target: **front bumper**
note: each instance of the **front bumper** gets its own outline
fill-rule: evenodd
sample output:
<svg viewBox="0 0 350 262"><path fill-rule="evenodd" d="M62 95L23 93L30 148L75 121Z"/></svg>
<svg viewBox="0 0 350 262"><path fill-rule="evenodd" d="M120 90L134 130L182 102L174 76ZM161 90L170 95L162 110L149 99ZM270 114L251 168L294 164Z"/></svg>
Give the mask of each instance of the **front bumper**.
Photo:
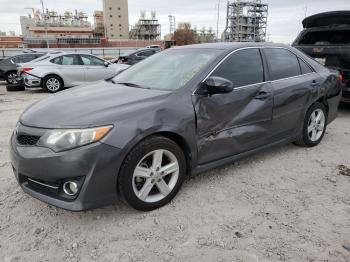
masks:
<svg viewBox="0 0 350 262"><path fill-rule="evenodd" d="M41 87L42 79L38 77L31 75L27 73L23 73L22 75L23 81L26 87L31 88Z"/></svg>
<svg viewBox="0 0 350 262"><path fill-rule="evenodd" d="M36 146L22 146L17 143L17 135L13 134L11 138L10 153L13 169L17 180L23 191L36 198L49 204L65 209L73 211L80 211L99 207L111 204L115 202L117 198L117 175L122 160L121 155L121 149L101 143L97 143L79 148L60 153L56 153L49 149ZM81 182L77 196L73 198L65 195L62 189L63 182L70 180L79 181ZM30 132L34 133L40 131L40 129L21 126L22 132ZM32 181L40 181L41 185L32 183ZM53 190L52 187L57 187L57 190Z"/></svg>

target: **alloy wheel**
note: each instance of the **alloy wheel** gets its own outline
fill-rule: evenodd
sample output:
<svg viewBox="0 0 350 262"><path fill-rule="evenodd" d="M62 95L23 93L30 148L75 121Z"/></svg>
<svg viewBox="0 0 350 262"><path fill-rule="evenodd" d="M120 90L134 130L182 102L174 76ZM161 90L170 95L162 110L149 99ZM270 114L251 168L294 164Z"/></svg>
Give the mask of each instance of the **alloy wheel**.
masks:
<svg viewBox="0 0 350 262"><path fill-rule="evenodd" d="M319 109L314 110L310 116L310 117L307 130L309 139L313 142L316 142L321 138L324 131L326 118L324 113L323 110Z"/></svg>
<svg viewBox="0 0 350 262"><path fill-rule="evenodd" d="M49 78L46 83L46 88L51 91L54 92L59 90L61 85L58 79L56 78Z"/></svg>
<svg viewBox="0 0 350 262"><path fill-rule="evenodd" d="M12 84L16 84L18 83L17 78L17 74L15 73L10 73L7 78L9 83Z"/></svg>
<svg viewBox="0 0 350 262"><path fill-rule="evenodd" d="M160 149L151 152L144 156L138 164L135 169L133 175L133 179L132 184L135 195L142 201L145 202L152 203L160 201L170 194L175 187L179 178L179 164L178 160L175 155L171 152L167 150Z"/></svg>

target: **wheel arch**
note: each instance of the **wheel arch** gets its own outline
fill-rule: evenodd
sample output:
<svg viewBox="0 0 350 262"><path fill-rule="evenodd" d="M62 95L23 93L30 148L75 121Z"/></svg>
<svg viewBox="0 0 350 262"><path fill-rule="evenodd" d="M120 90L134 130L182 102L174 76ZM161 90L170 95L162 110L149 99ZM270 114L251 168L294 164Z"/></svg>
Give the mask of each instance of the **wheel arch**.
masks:
<svg viewBox="0 0 350 262"><path fill-rule="evenodd" d="M173 132L167 131L163 131L153 134L154 135L158 135L163 136L175 142L182 150L185 156L186 162L187 175L191 173L192 157L191 149L185 138L178 134Z"/></svg>
<svg viewBox="0 0 350 262"><path fill-rule="evenodd" d="M329 112L329 105L326 97L324 96L322 97L321 97L312 104L309 108L314 104L316 103L320 103L324 105L327 111L327 116Z"/></svg>

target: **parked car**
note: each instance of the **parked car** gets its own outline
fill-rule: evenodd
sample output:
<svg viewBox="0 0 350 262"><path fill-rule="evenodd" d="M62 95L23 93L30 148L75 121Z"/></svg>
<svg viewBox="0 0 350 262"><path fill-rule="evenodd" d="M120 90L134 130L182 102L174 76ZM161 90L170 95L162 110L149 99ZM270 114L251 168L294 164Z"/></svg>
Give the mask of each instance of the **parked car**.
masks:
<svg viewBox="0 0 350 262"><path fill-rule="evenodd" d="M109 81L99 82L83 88L77 88L45 99L29 107L21 116L11 139L11 161L16 178L24 191L38 199L59 207L76 211L94 208L112 203L119 197L138 210L151 210L165 205L177 194L186 175L202 172L234 161L273 146L294 142L305 147L314 147L320 143L325 133L327 125L336 118L338 105L341 97L341 85L338 72L329 70L301 52L289 46L264 43L223 43L187 46L166 50L129 68Z"/></svg>
<svg viewBox="0 0 350 262"><path fill-rule="evenodd" d="M146 48L159 49L161 49L161 46L159 45L150 45L145 47Z"/></svg>
<svg viewBox="0 0 350 262"><path fill-rule="evenodd" d="M129 54L124 56L120 56L118 59L114 60L113 59L114 63L122 63L130 65L133 65L155 54L161 51L161 49L151 48L147 48L145 49L140 49Z"/></svg>
<svg viewBox="0 0 350 262"><path fill-rule="evenodd" d="M40 59L38 59L30 63L23 64L19 70L22 74L26 87L30 88L37 87L41 87L51 93L55 93L69 87L73 87L88 82L96 81L110 78L114 76L119 72L126 69L129 65L117 64L112 64L93 55L72 53L59 53L57 54L48 55Z"/></svg>
<svg viewBox="0 0 350 262"><path fill-rule="evenodd" d="M30 62L31 61L43 56L46 53L37 52L34 52L30 53L26 53L14 56L0 61L0 79L6 80L8 84L16 84L20 81L19 80L17 76L17 64Z"/></svg>
<svg viewBox="0 0 350 262"><path fill-rule="evenodd" d="M350 103L350 11L335 11L333 12L329 12L317 14L304 19L303 24L304 29L293 43L293 46L302 51L327 67L340 70L342 76L344 85L342 102Z"/></svg>

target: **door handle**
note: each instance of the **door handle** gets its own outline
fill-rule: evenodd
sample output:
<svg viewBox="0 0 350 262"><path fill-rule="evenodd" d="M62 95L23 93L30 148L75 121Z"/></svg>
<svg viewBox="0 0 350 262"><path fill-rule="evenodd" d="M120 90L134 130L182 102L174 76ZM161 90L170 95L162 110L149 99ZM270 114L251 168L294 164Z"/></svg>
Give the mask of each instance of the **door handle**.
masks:
<svg viewBox="0 0 350 262"><path fill-rule="evenodd" d="M268 98L272 96L272 92L264 91L260 91L256 94L255 99L263 100Z"/></svg>

